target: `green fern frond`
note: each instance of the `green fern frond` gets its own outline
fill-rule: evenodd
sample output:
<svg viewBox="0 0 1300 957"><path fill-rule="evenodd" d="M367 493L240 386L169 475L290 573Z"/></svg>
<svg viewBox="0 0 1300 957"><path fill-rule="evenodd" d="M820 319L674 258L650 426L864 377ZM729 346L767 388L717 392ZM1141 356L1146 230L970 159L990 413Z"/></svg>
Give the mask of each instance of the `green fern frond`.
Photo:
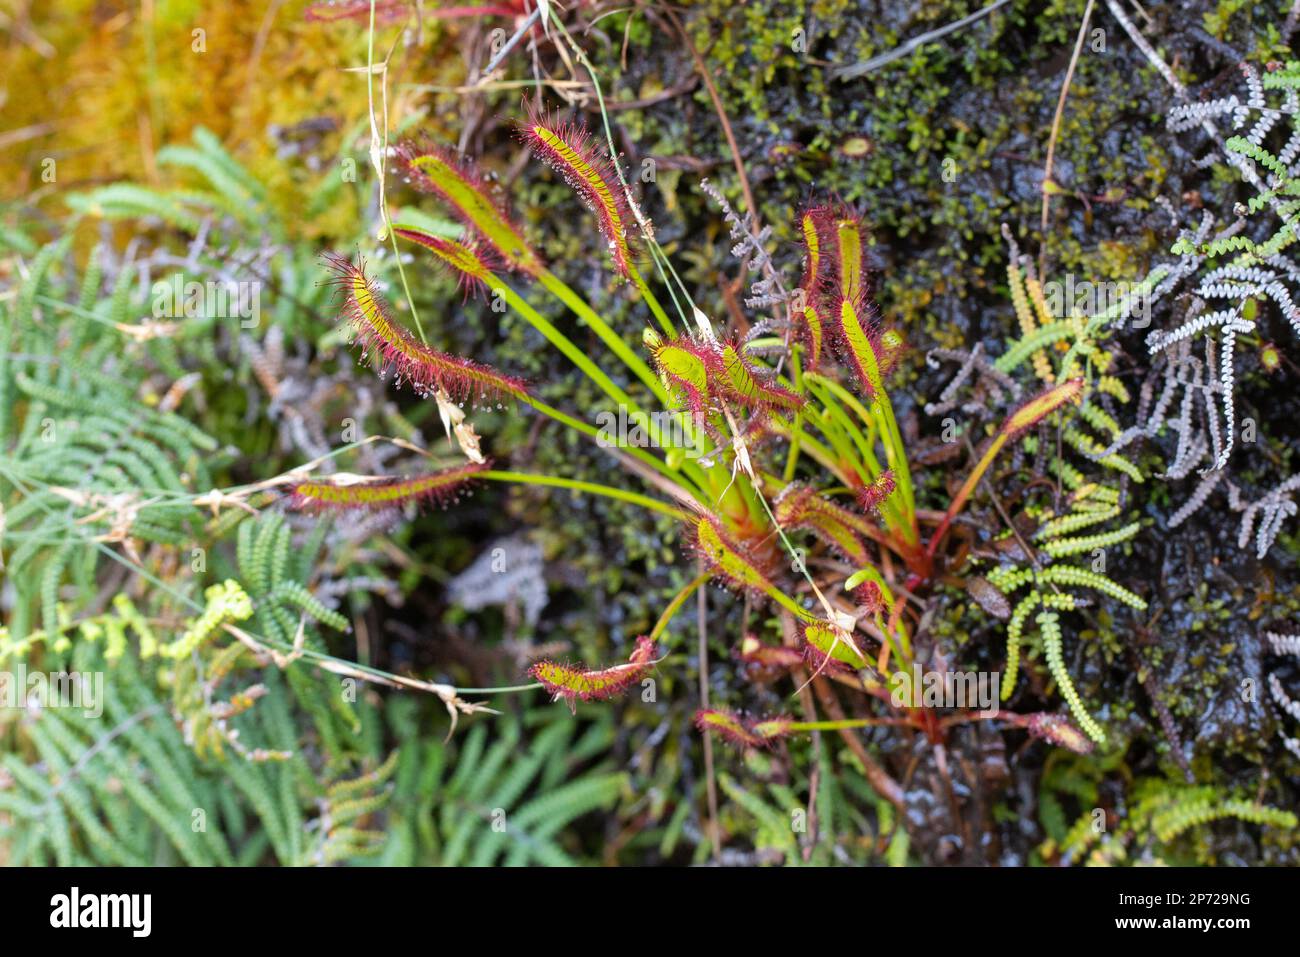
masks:
<svg viewBox="0 0 1300 957"><path fill-rule="evenodd" d="M1066 701L1080 727L1088 736L1101 745L1106 744L1106 737L1102 728L1091 716L1083 705L1062 658L1062 635L1059 625L1059 617L1054 611L1044 611L1039 613L1036 620L1040 628L1044 644L1045 658L1050 672L1056 681L1061 694Z"/></svg>
<svg viewBox="0 0 1300 957"><path fill-rule="evenodd" d="M1277 68L1264 72L1261 77L1263 88L1268 89L1291 89L1300 88L1300 61L1288 60Z"/></svg>
<svg viewBox="0 0 1300 957"><path fill-rule="evenodd" d="M1013 693L1018 679L1020 659L1020 648L1025 622L1041 603L1043 595L1036 591L1026 596L1017 603L1007 624L1006 661L999 698L1004 702L1010 699Z"/></svg>
<svg viewBox="0 0 1300 957"><path fill-rule="evenodd" d="M1093 458L1101 465L1124 474L1137 483L1145 482L1145 478L1137 467L1122 456L1115 454L1100 456L1105 449L1090 436L1075 427L1068 427L1061 434L1068 445L1088 457Z"/></svg>
<svg viewBox="0 0 1300 957"><path fill-rule="evenodd" d="M267 596L273 601L283 601L293 605L322 623L339 631L350 631L351 625L347 618L341 614L326 607L300 583L295 581L284 581Z"/></svg>
<svg viewBox="0 0 1300 957"><path fill-rule="evenodd" d="M1071 491L1075 491L1086 483L1086 479L1082 472L1062 457L1055 457L1049 460L1049 469L1061 482L1064 487Z"/></svg>
<svg viewBox="0 0 1300 957"><path fill-rule="evenodd" d="M1036 328L1018 340L1002 355L994 363L994 367L1004 373L1014 372L1027 360L1036 355L1044 355L1042 350L1058 343L1069 341L1076 334L1073 324L1067 321L1057 321Z"/></svg>
<svg viewBox="0 0 1300 957"><path fill-rule="evenodd" d="M1163 843L1168 843L1190 828L1224 818L1234 818L1251 823L1281 828L1292 829L1297 826L1297 819L1294 813L1264 806L1257 803L1235 798L1215 800L1212 788L1208 792L1200 791L1192 797L1169 805L1154 814L1151 819L1151 827L1157 838Z"/></svg>
<svg viewBox="0 0 1300 957"><path fill-rule="evenodd" d="M1008 623L1006 652L1007 660L1001 686L1000 699L1004 701L1009 700L1013 693L1018 679L1020 659L1020 648L1025 624L1030 614L1040 607L1056 611L1065 611L1072 610L1077 606L1074 596L1068 593L1047 593L1034 591L1024 597L1016 606Z"/></svg>
<svg viewBox="0 0 1300 957"><path fill-rule="evenodd" d="M1287 178L1288 174L1287 167L1279 159L1266 149L1253 143L1241 136L1231 136L1226 140L1224 145L1229 152L1244 156L1265 167L1276 176L1281 179Z"/></svg>
<svg viewBox="0 0 1300 957"><path fill-rule="evenodd" d="M1090 402L1086 402L1076 410L1079 416L1097 431L1105 434L1112 439L1120 435L1122 429L1118 422L1100 406Z"/></svg>
<svg viewBox="0 0 1300 957"><path fill-rule="evenodd" d="M1043 581L1054 584L1091 588L1140 611L1146 610L1148 604L1141 597L1101 574L1084 568L1068 565L1051 565L1040 573Z"/></svg>
<svg viewBox="0 0 1300 957"><path fill-rule="evenodd" d="M1131 398L1129 390L1120 379L1112 375L1102 375L1097 378L1095 386L1099 391L1116 399L1123 403L1127 404Z"/></svg>
<svg viewBox="0 0 1300 957"><path fill-rule="evenodd" d="M73 211L98 218L117 220L123 219L136 220L153 217L186 233L195 234L201 229L201 218L174 196L146 187L125 183L114 183L88 192L69 194L64 201Z"/></svg>
<svg viewBox="0 0 1300 957"><path fill-rule="evenodd" d="M1141 528L1140 522L1134 522L1121 528L1093 535L1063 538L1055 537L1043 543L1040 547L1047 554L1054 558L1061 558L1111 547L1131 540Z"/></svg>
<svg viewBox="0 0 1300 957"><path fill-rule="evenodd" d="M1120 509L1114 505L1103 505L1094 511L1076 511L1050 519L1042 524L1035 533L1035 539L1052 539L1075 532L1087 527L1108 521L1120 515Z"/></svg>

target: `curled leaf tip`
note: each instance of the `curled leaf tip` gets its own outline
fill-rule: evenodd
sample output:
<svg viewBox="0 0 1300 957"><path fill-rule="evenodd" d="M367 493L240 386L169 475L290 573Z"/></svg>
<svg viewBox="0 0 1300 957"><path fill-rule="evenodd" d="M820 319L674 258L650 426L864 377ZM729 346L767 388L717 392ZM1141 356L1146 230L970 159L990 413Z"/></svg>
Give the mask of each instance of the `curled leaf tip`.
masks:
<svg viewBox="0 0 1300 957"><path fill-rule="evenodd" d="M859 490L858 495L858 502L863 511L869 513L879 511L897 487L893 469L887 469L879 475L869 484Z"/></svg>
<svg viewBox="0 0 1300 957"><path fill-rule="evenodd" d="M851 591L856 604L868 614L875 616L886 609L886 600L881 588L875 581L867 580Z"/></svg>
<svg viewBox="0 0 1300 957"><path fill-rule="evenodd" d="M365 271L364 263L355 264L343 257L327 254L324 258L334 274L330 282L338 291L343 303L343 314L353 328L364 360L373 349L380 355L384 375L391 371L398 385L407 380L421 397L428 397L441 391L459 402L468 400L475 403L497 401L504 397L526 398L528 388L521 379L504 375L487 366L431 348L418 340L406 328L395 321L384 298Z"/></svg>
<svg viewBox="0 0 1300 957"><path fill-rule="evenodd" d="M536 156L562 176L597 217L598 226L607 243L617 271L624 276L631 276L632 265L628 234L632 221L630 206L611 159L601 149L585 126L572 122L560 122L556 116L530 106L528 119L518 127L519 136Z"/></svg>

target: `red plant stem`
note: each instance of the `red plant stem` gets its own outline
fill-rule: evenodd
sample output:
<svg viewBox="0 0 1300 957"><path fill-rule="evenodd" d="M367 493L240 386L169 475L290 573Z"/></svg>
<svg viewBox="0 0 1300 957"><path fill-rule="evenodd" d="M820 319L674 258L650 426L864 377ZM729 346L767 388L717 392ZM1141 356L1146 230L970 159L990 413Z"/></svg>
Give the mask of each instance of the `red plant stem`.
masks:
<svg viewBox="0 0 1300 957"><path fill-rule="evenodd" d="M1044 419L1064 404L1078 401L1084 388L1083 380L1076 378L1060 383L1026 402L1008 416L986 451L952 500L939 526L929 542L926 552L927 565L932 565L934 557L952 522L965 505L998 454L1008 441ZM909 589L913 586L909 578Z"/></svg>
<svg viewBox="0 0 1300 957"><path fill-rule="evenodd" d="M908 711L916 720L917 724L932 744L941 744L945 738L945 730L933 708L913 708Z"/></svg>
<svg viewBox="0 0 1300 957"><path fill-rule="evenodd" d="M942 521L931 538L926 551L927 561L932 562L938 547L943 540L952 522L964 507L978 484L998 453L1007 442L1009 436L1005 429L1000 431L950 503Z"/></svg>

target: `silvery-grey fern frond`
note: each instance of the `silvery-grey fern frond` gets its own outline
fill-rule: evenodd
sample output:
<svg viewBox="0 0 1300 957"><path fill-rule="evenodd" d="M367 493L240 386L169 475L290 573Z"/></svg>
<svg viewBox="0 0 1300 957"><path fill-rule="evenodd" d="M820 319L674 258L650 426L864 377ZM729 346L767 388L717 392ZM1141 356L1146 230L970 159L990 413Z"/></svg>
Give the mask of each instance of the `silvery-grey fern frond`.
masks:
<svg viewBox="0 0 1300 957"><path fill-rule="evenodd" d="M759 278L751 284L752 297L745 300L746 308L760 309L789 302L792 295L786 287L764 244L771 238L771 226L766 226L756 230L753 211L747 212L742 219L719 189L707 180L703 180L700 187L718 206L728 224L731 238L735 243L731 250L732 255L740 259L746 272L758 273Z"/></svg>
<svg viewBox="0 0 1300 957"><path fill-rule="evenodd" d="M1216 407L1222 384L1206 376L1206 369L1216 367L1213 341L1206 339L1206 357L1204 361L1191 353L1191 340L1181 339L1158 361L1144 382L1140 392L1137 420L1141 425L1132 426L1120 433L1100 455L1115 454L1140 440L1154 438L1165 428L1178 438L1170 463L1161 477L1168 479L1183 479L1212 452L1212 461L1222 453L1222 443ZM1170 408L1178 400L1178 414L1170 418ZM1159 396L1154 396L1157 380L1160 384Z"/></svg>
<svg viewBox="0 0 1300 957"><path fill-rule="evenodd" d="M1023 390L1017 381L997 368L983 353L982 344L977 343L971 350L935 348L927 352L926 361L930 369L938 368L941 361L960 362L959 369L940 394L938 401L927 403L925 409L927 415L942 415L958 408L969 414L977 415L1001 404L1008 393L1012 400L1019 400ZM964 402L957 395L971 380L972 374L976 378L972 396Z"/></svg>
<svg viewBox="0 0 1300 957"><path fill-rule="evenodd" d="M1300 475L1295 475L1254 501L1246 502L1235 485L1229 482L1229 505L1232 510L1242 514L1237 547L1245 549L1254 535L1257 555L1261 559L1273 544L1281 530L1282 523L1300 510L1292 497L1300 488Z"/></svg>
<svg viewBox="0 0 1300 957"><path fill-rule="evenodd" d="M1210 220L1208 215L1194 235L1183 231L1173 249L1187 266L1197 269L1203 261L1226 259L1201 275L1194 291L1193 306L1175 327L1151 332L1146 345L1152 354L1177 348L1182 341L1200 337L1217 339L1217 359L1206 363L1215 369L1221 420L1212 413L1206 420L1213 470L1225 467L1235 445L1235 348L1238 336L1255 331L1255 319L1246 317L1245 304L1253 300L1270 300L1300 336L1300 310L1292 290L1300 275L1300 267L1283 252L1300 237L1300 204L1294 199L1300 187L1300 126L1295 119L1300 110L1300 64L1289 63L1284 67L1271 66L1265 75L1249 64L1242 64L1243 87L1234 94L1196 103L1180 103L1169 109L1168 129L1182 133L1200 126L1211 138L1220 158L1257 191L1247 206L1237 206L1237 219L1209 240ZM1182 415L1176 464L1169 472L1182 472L1199 443L1186 414ZM1246 235L1247 216L1266 208L1276 215L1278 222L1261 242ZM1277 154L1264 145L1285 119L1287 137ZM1226 120L1238 134L1221 139L1214 123ZM1130 430L1120 437L1129 442L1138 436ZM1274 522L1281 516L1280 510L1269 515ZM1216 309L1205 304L1210 302L1224 304Z"/></svg>
<svg viewBox="0 0 1300 957"><path fill-rule="evenodd" d="M1172 529L1181 525L1204 506L1209 497L1218 486L1224 477L1222 471L1209 471L1203 476L1201 481L1191 495L1168 520L1168 527Z"/></svg>
<svg viewBox="0 0 1300 957"><path fill-rule="evenodd" d="M1266 632L1265 636L1273 653L1280 657L1289 657L1300 660L1300 635L1285 634L1274 632ZM1279 708L1294 719L1300 722L1300 705L1286 693L1276 672L1270 672L1268 679L1270 694ZM1288 735L1282 731L1278 731L1284 745L1295 757L1300 758L1300 739Z"/></svg>
<svg viewBox="0 0 1300 957"><path fill-rule="evenodd" d="M1274 654L1281 656L1290 656L1300 659L1300 635L1287 635L1275 632L1267 632L1265 636Z"/></svg>

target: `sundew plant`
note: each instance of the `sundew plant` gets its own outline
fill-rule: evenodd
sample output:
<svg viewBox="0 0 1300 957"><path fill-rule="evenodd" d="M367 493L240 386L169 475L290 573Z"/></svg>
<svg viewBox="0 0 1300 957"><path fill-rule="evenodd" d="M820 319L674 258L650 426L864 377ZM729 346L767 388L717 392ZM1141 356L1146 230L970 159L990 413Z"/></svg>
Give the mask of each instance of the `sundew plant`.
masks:
<svg viewBox="0 0 1300 957"><path fill-rule="evenodd" d="M294 124L274 105L269 140L294 173L262 169L203 124L154 146L162 87L140 115L141 176L49 180L63 218L4 224L0 274L0 742L0 862L27 865L557 865L622 862L1171 864L1294 858L1294 796L1268 755L1300 756L1294 681L1300 590L1276 555L1292 552L1294 438L1282 422L1257 443L1269 380L1297 370L1264 330L1300 328L1290 291L1300 178L1296 62L1240 63L1199 99L1117 3L1105 3L1123 69L1085 55L1101 6L1088 0L1066 31L1058 6L936 4L948 25L916 32L908 16L847 41L848 12L806 11L811 27L760 1L742 25L735 10L549 2L448 6L402 0L296 4L292 37L320 45L291 71L295 108L337 79L349 93ZM1066 101L1126 132L1138 110L1103 109L1116 75L1142 68L1170 86L1169 135L1205 134L1173 204L1153 171L1185 159L1144 134L1087 183L1090 138ZM261 90L282 56L278 3L254 29L245 96ZM764 92L736 66L767 56L769 73L816 67L820 82ZM1227 514L1256 563L1205 557ZM951 132L938 124L933 90L961 81ZM1044 127L983 116L990 89ZM718 157L694 158L701 114L722 133ZM1031 59L1069 64L1046 99ZM423 105L425 95L466 98L454 121ZM687 81L649 74L660 56L679 56ZM964 59L941 52L972 31L988 31ZM1150 168L1121 188L1117 170L1139 153ZM602 549L592 524L615 525L624 546ZM927 202L942 237L916 231ZM876 49L902 26L913 39Z"/></svg>
<svg viewBox="0 0 1300 957"><path fill-rule="evenodd" d="M942 721L922 702L912 638L920 618L920 599L950 564L950 530L992 465L1027 433L1083 403L1091 387L1072 355L1004 419L942 511L919 512L912 465L890 397L889 380L906 348L905 330L892 326L874 302L869 235L861 214L837 202L813 205L796 216L803 247L803 275L789 284L770 259L752 217L740 218L719 192L703 184L728 219L738 255L757 273L749 306L763 311L744 338L721 334L677 274L610 149L611 139L536 106L517 122L517 137L576 192L591 213L590 235L605 247L615 280L628 284L645 313L641 330L619 330L549 269L468 159L420 140L397 143L389 152L402 182L432 197L464 227L458 239L434 234L409 223L391 223L391 236L416 248L421 259L452 274L466 294L496 297L574 364L628 420L645 423L649 443L611 442L622 465L646 484L644 495L564 475L528 473L491 467L461 404L523 405L595 440L595 409L561 410L542 402L515 376L439 351L399 321L363 262L328 257L343 312L364 362L374 357L380 374L435 402L471 464L417 477L359 477L294 485L291 507L371 509L447 492L473 480L540 484L616 498L674 518L701 572L666 605L652 633L639 637L627 662L596 667L542 660L528 672L557 701L607 699L638 685L670 652L666 628L694 591L711 578L775 616L791 639L779 647L751 646L743 653L778 662L796 691L822 677L880 702L880 713L846 718L837 703L830 714L747 716L703 707L696 715L697 727L742 747L762 747L787 735L830 730L844 735L880 796L899 804L899 791L854 737L855 730L880 724L911 725L939 745L954 722L995 718L1063 745L1085 751L1106 737L1078 700L1062 662L1056 611L1074 608L1070 593L1033 594L1016 607L1004 697L1015 687L1015 651L1026 615L1038 607L1050 664L1087 736L1054 715L1009 713L974 697ZM1144 608L1143 600L1088 569L1071 566L1003 582L1007 590L1027 580L1088 588ZM529 301L547 294L596 333L606 351L588 356ZM1101 487L1074 497L1086 507L1048 528L1057 534L1113 517ZM1116 534L1054 539L1048 550L1060 557L1123 540ZM689 426L679 445L657 427L662 412L685 413ZM844 572L813 572L804 558L813 542ZM615 384L613 362L632 390Z"/></svg>

